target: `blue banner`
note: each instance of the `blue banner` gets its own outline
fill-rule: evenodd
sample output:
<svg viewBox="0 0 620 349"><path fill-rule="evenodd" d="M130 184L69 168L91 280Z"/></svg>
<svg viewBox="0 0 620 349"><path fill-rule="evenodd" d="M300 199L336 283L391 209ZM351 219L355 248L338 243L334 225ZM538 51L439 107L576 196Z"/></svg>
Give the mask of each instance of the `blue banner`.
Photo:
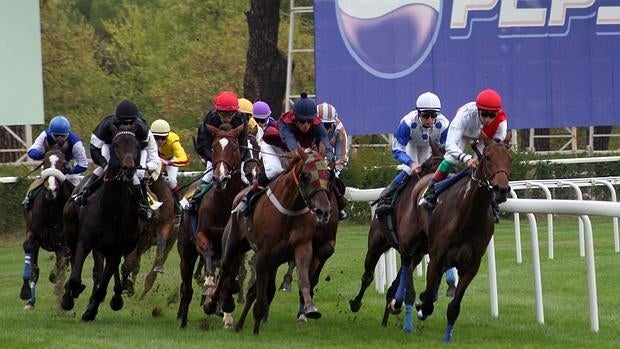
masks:
<svg viewBox="0 0 620 349"><path fill-rule="evenodd" d="M314 0L317 102L329 102L335 106L350 135L393 133L401 117L414 108L417 95L427 91L435 92L442 101L442 113L451 120L459 106L474 100L480 90L491 87L501 93L510 129L585 126L620 125L620 3L616 0L456 0L452 1L432 0Z"/></svg>

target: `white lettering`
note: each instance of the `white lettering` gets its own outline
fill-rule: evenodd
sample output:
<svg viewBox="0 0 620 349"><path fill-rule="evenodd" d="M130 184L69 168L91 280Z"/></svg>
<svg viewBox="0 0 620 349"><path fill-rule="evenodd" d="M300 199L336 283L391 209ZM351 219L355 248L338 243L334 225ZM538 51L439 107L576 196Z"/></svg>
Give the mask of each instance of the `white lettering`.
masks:
<svg viewBox="0 0 620 349"><path fill-rule="evenodd" d="M598 10L597 21L597 25L615 25L620 24L620 6L601 6Z"/></svg>
<svg viewBox="0 0 620 349"><path fill-rule="evenodd" d="M490 10L494 8L497 4L497 0L463 0L459 1L454 1L453 4L451 18L450 29L462 29L467 27L468 20L468 15L470 11L477 11Z"/></svg>
<svg viewBox="0 0 620 349"><path fill-rule="evenodd" d="M547 8L517 8L518 0L505 0L501 2L499 21L499 27L542 27L545 25Z"/></svg>
<svg viewBox="0 0 620 349"><path fill-rule="evenodd" d="M595 2L595 0L555 0L551 2L550 15L548 25L551 26L564 26L566 17L566 12L568 8L587 8L592 6Z"/></svg>

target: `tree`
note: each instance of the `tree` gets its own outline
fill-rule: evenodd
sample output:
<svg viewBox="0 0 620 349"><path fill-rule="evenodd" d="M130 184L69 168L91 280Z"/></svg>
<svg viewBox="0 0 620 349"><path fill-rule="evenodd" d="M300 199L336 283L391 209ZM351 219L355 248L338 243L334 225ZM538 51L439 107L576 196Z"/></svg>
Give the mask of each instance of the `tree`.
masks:
<svg viewBox="0 0 620 349"><path fill-rule="evenodd" d="M259 99L268 103L272 109L272 115L279 116L283 109L283 103L286 85L286 71L287 61L283 52L278 49L278 34L280 19L280 0L251 0L251 9L246 13L249 35L246 68L244 79L244 97L254 101Z"/></svg>

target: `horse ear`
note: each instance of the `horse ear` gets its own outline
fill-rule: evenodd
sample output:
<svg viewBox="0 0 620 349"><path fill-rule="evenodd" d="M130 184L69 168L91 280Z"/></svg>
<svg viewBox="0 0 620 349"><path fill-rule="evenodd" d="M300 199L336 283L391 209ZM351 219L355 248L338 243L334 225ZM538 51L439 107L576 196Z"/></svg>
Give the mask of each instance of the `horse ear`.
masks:
<svg viewBox="0 0 620 349"><path fill-rule="evenodd" d="M219 129L211 125L207 124L206 127L207 127L207 131L213 136L215 137L219 132Z"/></svg>
<svg viewBox="0 0 620 349"><path fill-rule="evenodd" d="M508 131L506 136L504 140L503 141L504 144L509 145L510 145L510 144L512 137L512 132Z"/></svg>
<svg viewBox="0 0 620 349"><path fill-rule="evenodd" d="M487 136L484 132L481 132L479 137L482 142L483 140L484 145L487 146L494 142L494 141Z"/></svg>
<svg viewBox="0 0 620 349"><path fill-rule="evenodd" d="M443 154L438 143L432 140L429 140L429 144L431 148L431 152L433 156L442 156Z"/></svg>

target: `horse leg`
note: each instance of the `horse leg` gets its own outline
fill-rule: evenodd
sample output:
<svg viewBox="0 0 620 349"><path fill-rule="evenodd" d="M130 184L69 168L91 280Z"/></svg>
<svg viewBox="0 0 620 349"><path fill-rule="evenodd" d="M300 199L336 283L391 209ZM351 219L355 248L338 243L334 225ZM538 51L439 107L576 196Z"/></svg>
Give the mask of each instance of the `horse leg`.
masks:
<svg viewBox="0 0 620 349"><path fill-rule="evenodd" d="M24 265L23 272L22 276L23 282L20 292L20 298L23 300L30 300L32 296L30 285L31 280L33 277L34 262L33 260L35 252L39 247L35 240L34 235L31 230L28 230L26 239L23 244L24 258Z"/></svg>
<svg viewBox="0 0 620 349"><path fill-rule="evenodd" d="M152 288L159 272L155 270L155 261L154 264L150 271L145 278L144 287L139 299L142 300L144 297ZM176 241L176 234L175 234L168 237L166 241L166 245L163 253L162 268L162 274L163 272L163 265L166 261L170 252Z"/></svg>
<svg viewBox="0 0 620 349"><path fill-rule="evenodd" d="M135 275L138 273L140 256L139 246L136 246L132 252L125 256L121 268L122 288L126 293L128 297L132 297L134 295L135 291L134 287L135 283Z"/></svg>
<svg viewBox="0 0 620 349"><path fill-rule="evenodd" d="M198 264L195 269L193 276L194 279L197 284L202 287L204 280L203 272L204 266L204 261L201 257L198 261Z"/></svg>
<svg viewBox="0 0 620 349"><path fill-rule="evenodd" d="M85 240L81 240L77 242L73 259L73 264L71 268L71 274L69 279L65 284L65 291L62 298L61 304L62 310L71 310L74 306L74 299L78 297L83 292L86 287L82 282L81 275L86 256L91 252L91 247L89 242ZM93 277L95 280L95 274L93 269ZM93 251L93 256L96 254Z"/></svg>
<svg viewBox="0 0 620 349"><path fill-rule="evenodd" d="M50 280L54 285L54 293L58 296L62 296L62 288L65 277L66 270L69 263L69 249L65 246L55 251L56 258L55 267L53 272L53 276L50 272Z"/></svg>
<svg viewBox="0 0 620 349"><path fill-rule="evenodd" d="M446 313L447 321L447 326L443 338L444 342L451 342L454 325L460 313L460 306L466 290L478 271L481 261L481 257L476 260L478 261L472 260L469 268L465 270L458 270L459 274L459 281L456 287L454 298L449 302Z"/></svg>
<svg viewBox="0 0 620 349"><path fill-rule="evenodd" d="M259 334L260 324L266 313L268 308L267 291L269 280L269 275L272 267L267 254L271 253L260 250L257 253L256 267L257 273L255 286L256 292L256 297L253 309L254 325L253 332L254 336Z"/></svg>
<svg viewBox="0 0 620 349"><path fill-rule="evenodd" d="M405 295L405 316L403 324L403 331L408 333L413 331L414 326L413 311L414 306L415 296L416 295L413 281L413 272L415 268L420 262L424 256L424 253L418 253L413 256L409 274L407 276L407 291Z"/></svg>
<svg viewBox="0 0 620 349"><path fill-rule="evenodd" d="M390 300L389 308L390 312L394 314L398 314L402 311L402 307L406 294L408 291L407 287L408 285L408 275L412 273L411 268L411 257L401 252L401 266L399 272L399 282L394 295L394 298Z"/></svg>
<svg viewBox="0 0 620 349"><path fill-rule="evenodd" d="M384 253L389 249L389 245L384 239L379 220L374 218L369 233L369 242L364 264L364 272L361 279L361 285L358 293L354 299L349 300L350 308L352 312L358 312L361 307L361 301L367 288L369 287L373 280L375 267L381 256Z"/></svg>
<svg viewBox="0 0 620 349"><path fill-rule="evenodd" d="M122 299L123 285L118 268L114 269L114 295L110 301L110 306L113 311L117 311L122 309L123 305L123 297Z"/></svg>
<svg viewBox="0 0 620 349"><path fill-rule="evenodd" d="M310 318L317 319L321 317L321 313L314 304L311 294L311 287L309 277L309 271L312 260L312 245L311 241L295 247L295 260L297 269L299 289L303 296L305 317Z"/></svg>
<svg viewBox="0 0 620 349"><path fill-rule="evenodd" d="M158 273L164 273L164 264L166 257L169 243L168 245L169 236L172 230L173 222L167 222L158 230L156 256L154 263L154 266L152 270Z"/></svg>
<svg viewBox="0 0 620 349"><path fill-rule="evenodd" d="M82 318L83 321L93 321L96 317L100 303L104 300L107 293L107 288L110 280L114 273L118 273L118 267L120 263L121 256L119 255L117 256L109 256L106 260L103 276L101 281L97 287L93 289L86 311L83 313Z"/></svg>
<svg viewBox="0 0 620 349"><path fill-rule="evenodd" d="M36 299L36 285L38 281L40 271L38 264L38 258L40 247L38 243L33 239L33 249L31 255L31 271L29 279L29 285L28 285L30 292L30 296L25 305L24 309L28 310L35 307Z"/></svg>
<svg viewBox="0 0 620 349"><path fill-rule="evenodd" d="M248 290L246 296L246 302L243 309L238 321L234 327L235 331L239 331L243 328L244 324L246 318L250 308L254 302L256 298L256 278L248 285Z"/></svg>
<svg viewBox="0 0 620 349"><path fill-rule="evenodd" d="M291 289L292 279L292 275L295 268L295 262L293 261L289 261L288 264L288 268L283 278L283 280L279 288L281 291L285 292L289 292Z"/></svg>
<svg viewBox="0 0 620 349"><path fill-rule="evenodd" d="M198 255L194 246L194 245L187 236L179 237L177 248L180 256L180 274L181 278L180 293L180 301L176 319L180 321L180 327L185 328L187 324L189 306L193 295L192 280L192 276ZM189 229L185 232L188 233Z"/></svg>
<svg viewBox="0 0 620 349"><path fill-rule="evenodd" d="M93 251L92 253L93 261L92 278L93 276L93 287L97 287L100 284L103 277L104 269L105 265L105 261L104 257L101 253L97 251Z"/></svg>
<svg viewBox="0 0 620 349"><path fill-rule="evenodd" d="M200 305L204 305L207 297L212 297L215 286L215 274L214 257L215 253L211 247L209 246L202 254L201 256L204 261L204 282L202 286L202 293Z"/></svg>
<svg viewBox="0 0 620 349"><path fill-rule="evenodd" d="M425 290L420 295L420 299L421 303L416 305L417 315L420 320L424 320L433 313L434 309L435 294L441 280L443 270L442 269L441 263L431 256L427 269L426 286Z"/></svg>
<svg viewBox="0 0 620 349"><path fill-rule="evenodd" d="M246 256L244 252L241 258L241 262L237 273L237 280L239 291L238 289L237 303L244 303L245 299L244 298L244 286L245 280L247 277Z"/></svg>

